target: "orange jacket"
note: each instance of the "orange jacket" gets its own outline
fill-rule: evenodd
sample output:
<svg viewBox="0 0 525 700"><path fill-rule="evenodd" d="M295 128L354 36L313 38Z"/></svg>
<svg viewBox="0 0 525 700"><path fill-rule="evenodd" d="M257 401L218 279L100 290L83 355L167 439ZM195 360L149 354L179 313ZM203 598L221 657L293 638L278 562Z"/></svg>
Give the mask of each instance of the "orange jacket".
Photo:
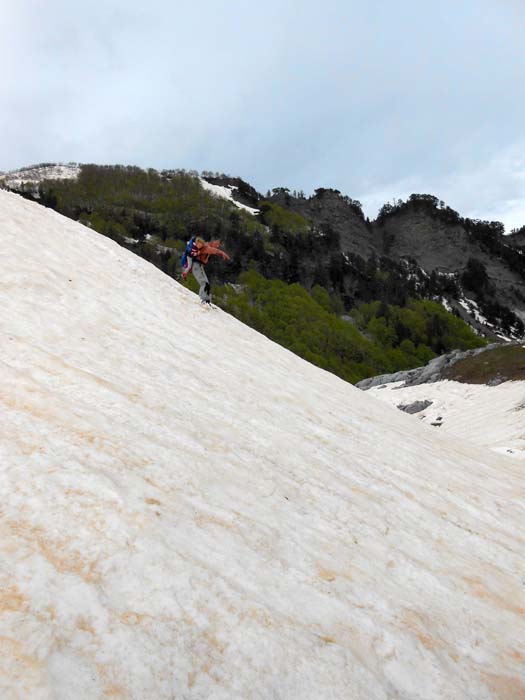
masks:
<svg viewBox="0 0 525 700"><path fill-rule="evenodd" d="M227 260L231 258L220 248L221 242L220 240L213 240L208 243L197 237L194 244L198 251L197 255L192 256L204 265L208 262L210 255L218 255Z"/></svg>

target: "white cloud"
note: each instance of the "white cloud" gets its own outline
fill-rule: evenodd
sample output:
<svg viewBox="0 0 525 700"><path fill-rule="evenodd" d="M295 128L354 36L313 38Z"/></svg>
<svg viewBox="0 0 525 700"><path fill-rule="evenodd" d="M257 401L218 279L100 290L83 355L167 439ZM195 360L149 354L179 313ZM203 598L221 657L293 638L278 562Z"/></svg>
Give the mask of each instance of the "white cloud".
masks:
<svg viewBox="0 0 525 700"><path fill-rule="evenodd" d="M500 218L513 227L521 217L523 192L519 165L496 155L510 153L522 135L525 107L520 87L525 81L524 16L515 3L471 0L433 4L408 0L400 5L360 0L268 0L263 4L204 0L191 4L152 0L146 5L136 0L115 0L83 6L63 0L20 0L1 17L0 40L13 68L3 70L0 88L0 132L3 136L0 171L39 161L123 162L147 166L219 170L243 176L261 191L280 184L310 192L318 186L331 186L363 201L371 213L386 201L420 191L434 193L464 214Z"/></svg>

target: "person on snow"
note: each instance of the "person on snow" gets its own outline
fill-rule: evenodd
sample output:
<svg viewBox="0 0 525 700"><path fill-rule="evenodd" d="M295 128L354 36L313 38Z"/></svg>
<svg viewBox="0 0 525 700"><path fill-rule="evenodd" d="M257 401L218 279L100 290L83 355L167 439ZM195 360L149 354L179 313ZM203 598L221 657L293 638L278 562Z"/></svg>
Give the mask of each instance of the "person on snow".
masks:
<svg viewBox="0 0 525 700"><path fill-rule="evenodd" d="M182 270L182 276L185 280L191 271L200 286L199 291L199 296L202 303L211 304L210 284L205 271L205 266L211 255L219 255L224 259L229 260L229 256L220 248L221 243L220 239L208 242L199 237L192 237L188 243L185 252L181 258Z"/></svg>

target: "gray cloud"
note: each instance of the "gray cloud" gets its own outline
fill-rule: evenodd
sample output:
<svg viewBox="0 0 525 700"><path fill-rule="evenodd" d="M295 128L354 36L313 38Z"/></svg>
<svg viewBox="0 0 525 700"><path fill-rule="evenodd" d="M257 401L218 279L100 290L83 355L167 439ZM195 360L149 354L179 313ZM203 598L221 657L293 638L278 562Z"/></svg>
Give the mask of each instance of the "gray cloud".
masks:
<svg viewBox="0 0 525 700"><path fill-rule="evenodd" d="M18 0L17 4L4 2L0 39L12 69L4 68L0 91L0 132L3 136L0 170L35 162L61 160L220 170L243 176L261 190L281 184L308 192L319 186L331 186L363 201L371 217L378 202L415 191L435 193L466 215L503 219L509 227L525 221L525 188L521 158L523 144L525 56L522 47L525 14L520 2L403 0L397 4L376 0L270 0L257 5L239 0L223 3L217 0L128 2L111 0L91 6L57 0Z"/></svg>

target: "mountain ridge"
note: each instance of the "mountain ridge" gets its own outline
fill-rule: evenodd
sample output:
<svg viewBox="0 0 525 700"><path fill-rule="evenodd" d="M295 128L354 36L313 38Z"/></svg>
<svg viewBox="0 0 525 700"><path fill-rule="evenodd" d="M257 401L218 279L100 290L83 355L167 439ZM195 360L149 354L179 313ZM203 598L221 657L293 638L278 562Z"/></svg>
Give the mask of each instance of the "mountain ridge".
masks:
<svg viewBox="0 0 525 700"><path fill-rule="evenodd" d="M242 271L251 257L259 272L291 282L299 282L309 289L318 283L341 298L346 309L377 298L402 306L411 295L438 300L489 339L518 339L525 331L525 263L521 232L504 237L502 224L465 219L432 195L413 195L405 202L385 205L372 223L363 216L360 203L334 190L319 187L310 198L278 187L264 197L242 179L204 172L200 179L214 190L213 194L253 215L253 225L247 219L233 220L229 210L219 209L214 212L183 218L173 234L160 231L161 237L176 236L180 242L204 226L203 234L222 236L233 250L233 265L227 269ZM123 242L137 245L137 253L145 254L144 242L160 232L147 209L133 213L134 222L120 221L118 211L103 216L117 217L117 225L107 225L108 232L122 230ZM43 189L43 203L56 207L53 191L63 191L68 182L36 177L32 182L24 186L19 173L11 174L4 184L15 183L17 190L38 196L38 188ZM167 262L171 251L160 238L156 253L152 247L149 260L157 257L163 270L177 277L177 255ZM98 221L90 222L90 202L73 202L63 212L101 230ZM174 183L183 170L146 171ZM213 276L219 281L235 282L235 278L221 277L221 270L213 268ZM76 166L78 172L98 168L102 166ZM198 180L198 174L189 172L188 176Z"/></svg>

